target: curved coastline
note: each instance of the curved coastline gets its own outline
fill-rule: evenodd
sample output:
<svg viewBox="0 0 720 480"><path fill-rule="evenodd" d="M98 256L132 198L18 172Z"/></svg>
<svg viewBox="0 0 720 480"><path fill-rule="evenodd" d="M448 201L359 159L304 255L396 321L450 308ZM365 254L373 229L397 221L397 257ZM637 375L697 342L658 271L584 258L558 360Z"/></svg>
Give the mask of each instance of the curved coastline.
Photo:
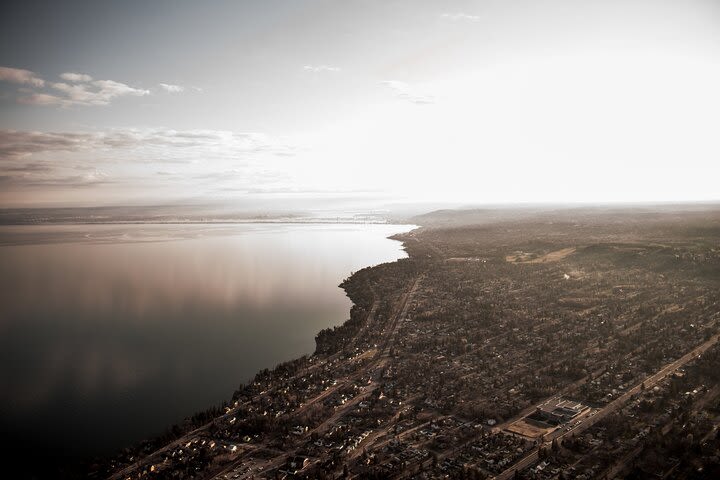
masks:
<svg viewBox="0 0 720 480"><path fill-rule="evenodd" d="M125 448L113 457L105 457L94 461L90 468L83 468L85 474L92 469L96 478L105 478L109 475L116 474L124 470L116 461L118 456L136 458L146 455L153 455L188 436L202 431L217 418L225 416L244 399L250 398L267 393L257 388L309 368L321 357L336 357L355 336L365 323L373 308L373 302L377 301L376 294L369 286L367 275L402 262L411 260L413 256L412 249L408 248L408 241L423 227L413 224L409 230L389 235L387 239L400 242L406 256L390 261L367 266L352 273L337 286L343 290L350 301L350 317L341 324L321 330L315 336L315 350L311 353L278 363L274 367L261 369L246 383L242 384L233 392L229 402L224 400L219 404L185 418L181 423L169 426L163 434L139 441L135 444ZM322 348L329 343L334 347Z"/></svg>

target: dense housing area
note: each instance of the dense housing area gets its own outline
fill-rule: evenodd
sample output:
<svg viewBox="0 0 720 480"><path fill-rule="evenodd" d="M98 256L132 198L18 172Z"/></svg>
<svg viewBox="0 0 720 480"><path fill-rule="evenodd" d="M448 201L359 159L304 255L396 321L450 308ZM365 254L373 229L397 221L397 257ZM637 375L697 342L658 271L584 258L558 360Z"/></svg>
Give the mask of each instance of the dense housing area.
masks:
<svg viewBox="0 0 720 480"><path fill-rule="evenodd" d="M361 270L342 284L355 305L345 325L318 333L316 353L259 373L250 384L242 386L226 405L195 416L163 437L127 450L94 473L112 479L369 478L525 478L529 479L596 478L718 478L720 474L720 345L720 212L710 208L691 210L568 210L557 212L439 212L414 220L424 227L401 236L410 258Z"/></svg>

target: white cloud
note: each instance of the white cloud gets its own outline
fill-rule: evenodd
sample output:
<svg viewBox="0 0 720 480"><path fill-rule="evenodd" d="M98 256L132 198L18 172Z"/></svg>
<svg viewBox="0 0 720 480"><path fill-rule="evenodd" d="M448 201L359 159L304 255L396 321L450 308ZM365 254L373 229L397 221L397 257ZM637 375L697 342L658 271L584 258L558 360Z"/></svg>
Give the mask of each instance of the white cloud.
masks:
<svg viewBox="0 0 720 480"><path fill-rule="evenodd" d="M39 105L59 105L67 107L76 105L87 106L101 106L108 105L115 98L123 96L142 96L151 94L148 90L133 88L123 83L110 80L98 80L90 82L74 83L57 82L50 84L52 88L61 94L54 95L38 93L22 96L17 100L21 103Z"/></svg>
<svg viewBox="0 0 720 480"><path fill-rule="evenodd" d="M480 17L476 15L472 15L463 13L445 13L441 15L441 18L453 21L461 21L476 22L480 20Z"/></svg>
<svg viewBox="0 0 720 480"><path fill-rule="evenodd" d="M33 72L26 70L7 67L0 67L0 81L2 81L19 84L30 85L36 87L43 87L45 83L42 79L36 76Z"/></svg>
<svg viewBox="0 0 720 480"><path fill-rule="evenodd" d="M45 106L61 106L66 107L78 105L85 106L95 106L108 105L113 99L123 96L142 96L151 94L149 90L132 87L123 83L111 80L95 80L89 75L80 73L66 72L59 76L64 82L54 82L49 84L30 71L6 67L0 67L0 81L24 85L24 87L18 89L19 95L16 102L23 104Z"/></svg>
<svg viewBox="0 0 720 480"><path fill-rule="evenodd" d="M67 81L76 83L83 82L89 82L93 80L93 79L90 75L77 73L68 72L60 75L60 78Z"/></svg>
<svg viewBox="0 0 720 480"><path fill-rule="evenodd" d="M142 96L150 94L149 90L139 89L130 86L123 83L111 80L96 80L91 82L70 84L61 82L52 84L52 88L63 93L63 105L68 106L74 105L93 106L97 106L108 105L113 98L124 96Z"/></svg>
<svg viewBox="0 0 720 480"><path fill-rule="evenodd" d="M23 96L19 97L17 101L22 104L43 106L62 105L63 103L63 99L57 96L48 94L40 93L36 93L28 92L28 94Z"/></svg>
<svg viewBox="0 0 720 480"><path fill-rule="evenodd" d="M171 84L161 83L158 85L164 90L169 93L180 93L184 91L185 89L183 86Z"/></svg>
<svg viewBox="0 0 720 480"><path fill-rule="evenodd" d="M306 65L302 68L306 71L309 71L314 73L331 72L339 72L341 69L337 67L325 65Z"/></svg>
<svg viewBox="0 0 720 480"><path fill-rule="evenodd" d="M94 171L81 175L81 179L84 184L92 184L103 183L107 181L109 176L108 174L100 170L94 170Z"/></svg>
<svg viewBox="0 0 720 480"><path fill-rule="evenodd" d="M394 91L397 97L419 105L426 104L431 104L435 102L435 97L423 92L419 91L417 87L412 86L404 82L395 80L381 81L381 84Z"/></svg>

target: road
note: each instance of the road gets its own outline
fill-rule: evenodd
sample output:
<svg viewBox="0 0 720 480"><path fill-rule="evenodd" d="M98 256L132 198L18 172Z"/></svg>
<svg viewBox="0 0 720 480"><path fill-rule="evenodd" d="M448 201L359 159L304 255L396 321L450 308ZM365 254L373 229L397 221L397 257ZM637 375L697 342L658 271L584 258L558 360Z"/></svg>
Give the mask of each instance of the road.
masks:
<svg viewBox="0 0 720 480"><path fill-rule="evenodd" d="M646 378L632 388L597 412L594 416L585 418L582 423L574 426L571 430L564 432L558 429L543 446L550 446L553 439L561 439L567 436L581 433L621 408L635 395L639 393L643 388L651 388L666 377L702 354L717 343L720 338L720 334L716 334L704 343L689 352L677 360L667 365L651 376ZM537 448L494 478L498 480L506 480L511 478L516 470L524 470L539 460L538 449Z"/></svg>
<svg viewBox="0 0 720 480"><path fill-rule="evenodd" d="M136 471L149 465L161 455L181 446L194 439L201 433L208 429L215 422L232 418L241 407L238 406L203 425L186 433L179 438L167 444L150 454L140 458L135 462L114 473L108 480L122 480L126 478ZM293 378L299 378L307 375L313 371L340 357L342 351L329 356L322 361L302 370L301 372L293 376ZM356 340L364 332L368 325L374 323L377 309L379 305L379 301L375 300L372 305L365 322L363 326L355 337ZM300 410L306 409L309 405L321 400L333 393L345 383L339 380L338 385L323 392L316 397L305 404ZM274 389L271 389L255 396L249 401L242 404L252 403L258 400L265 395L271 395Z"/></svg>
<svg viewBox="0 0 720 480"><path fill-rule="evenodd" d="M359 402L370 397L371 393L379 387L378 383L382 372L391 358L389 354L402 321L406 317L413 297L420 285L423 276L419 276L399 300L390 319L390 325L386 328L384 337L371 363L356 375L361 376L369 372L375 372L371 380L371 384L366 387L364 391L356 396L346 404L340 407L327 419L315 428L307 432L302 438L309 438L312 432L320 433L330 425L337 422L340 418L356 407ZM284 454L271 460L264 468L265 473L273 469L281 467L294 453L289 451ZM226 474L235 470L241 462L247 461L247 458L238 458L219 473L213 474L210 478L219 480L224 479ZM304 407L316 403L330 394L326 391L305 403ZM341 386L350 382L353 378L346 378L344 382L339 382L337 386L330 390L334 391ZM375 316L375 305L368 316L368 321L372 321Z"/></svg>

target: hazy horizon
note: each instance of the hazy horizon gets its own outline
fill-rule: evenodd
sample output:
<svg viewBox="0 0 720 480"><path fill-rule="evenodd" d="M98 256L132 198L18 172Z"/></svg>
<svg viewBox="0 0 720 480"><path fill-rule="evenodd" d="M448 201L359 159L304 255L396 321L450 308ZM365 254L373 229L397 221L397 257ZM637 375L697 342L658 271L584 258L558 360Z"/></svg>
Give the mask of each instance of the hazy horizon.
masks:
<svg viewBox="0 0 720 480"><path fill-rule="evenodd" d="M720 6L712 1L628 1L622 2L374 1L152 2L101 3L80 0L67 2L5 2L1 8L0 85L0 207L97 206L213 203L282 211L308 204L341 203L341 208L375 208L379 205L421 203L450 205L717 201L720 147L717 142L719 100Z"/></svg>
<svg viewBox="0 0 720 480"><path fill-rule="evenodd" d="M0 3L0 358L0 425L11 445L0 450L6 478L175 479L391 479L720 478L720 99L720 2L716 0L66 0L11 0Z"/></svg>

